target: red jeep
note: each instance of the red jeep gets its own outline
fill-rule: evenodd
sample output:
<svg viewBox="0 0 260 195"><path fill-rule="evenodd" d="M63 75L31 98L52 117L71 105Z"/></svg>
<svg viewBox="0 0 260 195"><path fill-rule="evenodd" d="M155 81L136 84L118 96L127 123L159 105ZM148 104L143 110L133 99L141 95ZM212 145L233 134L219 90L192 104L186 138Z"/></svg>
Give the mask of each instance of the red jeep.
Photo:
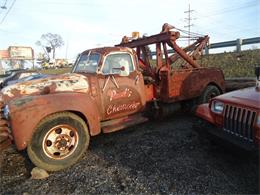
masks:
<svg viewBox="0 0 260 195"><path fill-rule="evenodd" d="M260 67L256 67L255 71L257 76L256 82L256 86L235 91L221 95L211 99L210 103L199 105L196 111L196 115L201 118L194 126L195 130L201 134L207 135L211 137L218 137L236 145L243 147L244 149L251 150L259 149L260 137L260 83L259 79L260 71Z"/></svg>

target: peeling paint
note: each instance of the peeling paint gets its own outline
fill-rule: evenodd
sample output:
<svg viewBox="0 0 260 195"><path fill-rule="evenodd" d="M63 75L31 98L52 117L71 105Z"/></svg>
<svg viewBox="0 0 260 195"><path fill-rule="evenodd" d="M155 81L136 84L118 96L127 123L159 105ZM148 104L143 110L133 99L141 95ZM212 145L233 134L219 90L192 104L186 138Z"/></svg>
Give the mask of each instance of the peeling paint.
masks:
<svg viewBox="0 0 260 195"><path fill-rule="evenodd" d="M87 93L89 89L89 86L88 81L86 77L82 75L73 73L74 74L69 74L54 76L47 78L31 81L20 83L14 85L8 86L3 89L2 88L2 93L5 98L10 99L21 97L25 95L44 94L44 92L48 91L48 93L65 92L80 92Z"/></svg>
<svg viewBox="0 0 260 195"><path fill-rule="evenodd" d="M15 104L18 108L19 107L31 101L32 101L33 98L31 97L25 97L27 98L22 98L14 101L14 106Z"/></svg>

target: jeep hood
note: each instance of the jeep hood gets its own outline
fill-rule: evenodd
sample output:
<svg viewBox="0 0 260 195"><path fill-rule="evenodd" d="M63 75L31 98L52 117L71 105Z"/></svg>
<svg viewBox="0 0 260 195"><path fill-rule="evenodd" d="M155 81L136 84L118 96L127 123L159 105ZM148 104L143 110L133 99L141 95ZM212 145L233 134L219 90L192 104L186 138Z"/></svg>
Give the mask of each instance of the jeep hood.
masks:
<svg viewBox="0 0 260 195"><path fill-rule="evenodd" d="M249 87L251 88L247 88L238 90L221 95L213 99L215 99L220 100L224 102L234 103L239 105L243 105L254 108L259 109L260 109L260 89L258 89L255 87Z"/></svg>
<svg viewBox="0 0 260 195"><path fill-rule="evenodd" d="M87 93L89 89L88 81L87 77L84 76L79 74L72 73L70 74L56 75L41 79L23 82L8 86L2 89L2 91L1 91L4 102L7 102L13 99L14 99L25 96L34 95L40 95L57 93L64 92L76 92Z"/></svg>

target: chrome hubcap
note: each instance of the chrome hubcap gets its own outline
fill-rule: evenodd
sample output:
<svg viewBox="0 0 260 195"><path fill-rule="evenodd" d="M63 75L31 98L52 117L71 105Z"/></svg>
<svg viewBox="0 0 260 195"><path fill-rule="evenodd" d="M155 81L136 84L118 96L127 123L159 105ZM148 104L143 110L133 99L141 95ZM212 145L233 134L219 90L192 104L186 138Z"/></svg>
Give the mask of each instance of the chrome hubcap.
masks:
<svg viewBox="0 0 260 195"><path fill-rule="evenodd" d="M48 131L43 140L42 144L44 153L49 157L53 159L62 159L67 157L73 153L76 148L78 144L78 134L76 129L68 125L64 124L63 125L59 125L54 127Z"/></svg>

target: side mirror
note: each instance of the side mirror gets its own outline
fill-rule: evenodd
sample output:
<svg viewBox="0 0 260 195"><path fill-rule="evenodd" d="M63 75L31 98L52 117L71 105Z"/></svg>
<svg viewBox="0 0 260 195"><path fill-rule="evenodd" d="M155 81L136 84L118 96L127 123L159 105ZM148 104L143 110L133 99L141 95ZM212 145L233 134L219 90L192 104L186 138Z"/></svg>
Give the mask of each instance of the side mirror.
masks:
<svg viewBox="0 0 260 195"><path fill-rule="evenodd" d="M259 81L260 73L260 67L255 67L255 74L257 78L258 82Z"/></svg>
<svg viewBox="0 0 260 195"><path fill-rule="evenodd" d="M119 72L119 76L129 76L129 66L123 66L125 65L121 66L120 68L113 68L113 70L118 70Z"/></svg>

